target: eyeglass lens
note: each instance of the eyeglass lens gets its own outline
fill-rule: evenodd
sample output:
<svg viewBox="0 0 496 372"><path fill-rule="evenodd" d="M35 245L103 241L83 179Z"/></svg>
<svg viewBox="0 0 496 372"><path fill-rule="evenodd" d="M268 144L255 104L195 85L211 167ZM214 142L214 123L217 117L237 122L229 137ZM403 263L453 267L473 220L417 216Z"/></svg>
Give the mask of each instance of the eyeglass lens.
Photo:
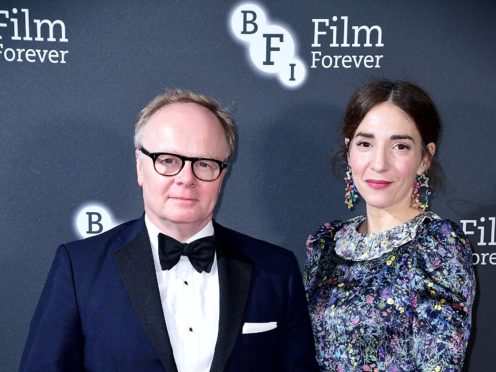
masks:
<svg viewBox="0 0 496 372"><path fill-rule="evenodd" d="M169 154L160 154L155 161L155 168L157 172L163 175L170 176L178 174L184 166L184 161L180 157ZM201 180L210 181L215 180L219 175L221 170L219 164L213 160L203 159L199 159L192 162L192 168L194 175Z"/></svg>

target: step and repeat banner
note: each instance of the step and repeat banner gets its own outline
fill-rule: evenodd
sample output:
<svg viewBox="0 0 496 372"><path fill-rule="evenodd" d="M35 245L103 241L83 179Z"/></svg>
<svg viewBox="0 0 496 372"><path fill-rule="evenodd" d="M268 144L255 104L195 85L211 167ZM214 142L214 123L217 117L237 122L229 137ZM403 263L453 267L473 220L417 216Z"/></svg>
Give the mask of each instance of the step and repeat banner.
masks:
<svg viewBox="0 0 496 372"><path fill-rule="evenodd" d="M0 298L0 370L16 371L31 319L58 244L98 234L123 221L139 217L143 211L141 191L136 182L133 141L133 127L138 111L167 87L184 87L213 96L230 109L237 121L240 146L226 181L216 219L224 225L293 250L303 266L306 237L325 221L352 217L362 211L349 212L344 203L344 182L333 175L328 164L333 150L342 143L339 133L344 110L354 90L374 78L410 80L426 89L438 107L444 126L438 157L446 173L446 190L434 199L431 210L460 224L473 243L478 289L474 328L466 370L494 371L496 324L496 170L495 160L496 124L496 5L491 1L416 0L412 1L313 0L269 1L117 0L95 1L67 0L27 1L0 1L0 131L1 135L0 188Z"/></svg>

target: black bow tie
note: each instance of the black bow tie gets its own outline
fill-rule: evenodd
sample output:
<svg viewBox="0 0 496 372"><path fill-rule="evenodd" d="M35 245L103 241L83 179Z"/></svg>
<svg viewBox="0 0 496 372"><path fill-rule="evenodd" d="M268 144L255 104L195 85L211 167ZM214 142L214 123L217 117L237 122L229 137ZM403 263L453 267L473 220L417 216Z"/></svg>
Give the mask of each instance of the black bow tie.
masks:
<svg viewBox="0 0 496 372"><path fill-rule="evenodd" d="M182 255L183 255L188 257L193 267L200 273L203 271L210 273L215 254L214 236L210 236L199 239L189 243L182 243L166 235L158 233L159 257L162 270L169 270L176 265Z"/></svg>

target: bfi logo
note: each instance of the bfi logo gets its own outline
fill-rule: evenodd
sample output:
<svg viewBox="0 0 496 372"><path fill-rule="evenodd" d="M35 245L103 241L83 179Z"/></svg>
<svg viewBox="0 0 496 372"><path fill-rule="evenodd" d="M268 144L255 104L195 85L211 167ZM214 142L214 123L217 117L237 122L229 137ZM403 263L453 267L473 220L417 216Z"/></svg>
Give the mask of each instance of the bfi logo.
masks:
<svg viewBox="0 0 496 372"><path fill-rule="evenodd" d="M73 221L73 229L77 236L82 239L96 235L108 230L119 224L113 217L111 210L102 204L92 202L94 203L88 203L84 205L74 214Z"/></svg>
<svg viewBox="0 0 496 372"><path fill-rule="evenodd" d="M230 21L230 28L234 37L244 44L248 52L249 60L256 71L268 76L275 76L284 87L289 88L296 88L301 86L305 81L307 72L304 64L300 58L296 55L296 43L288 28L280 24L270 22L267 14L261 6L255 3L243 3L234 9L231 14Z"/></svg>

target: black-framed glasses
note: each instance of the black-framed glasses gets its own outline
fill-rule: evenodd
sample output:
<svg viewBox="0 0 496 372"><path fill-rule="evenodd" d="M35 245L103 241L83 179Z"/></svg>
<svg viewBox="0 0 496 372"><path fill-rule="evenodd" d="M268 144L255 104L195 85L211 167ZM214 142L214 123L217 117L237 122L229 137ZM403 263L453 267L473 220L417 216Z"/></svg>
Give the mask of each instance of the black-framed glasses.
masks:
<svg viewBox="0 0 496 372"><path fill-rule="evenodd" d="M160 152L155 153L151 153L141 146L140 151L152 159L156 172L164 176L175 176L183 169L186 161L190 161L193 175L200 180L208 182L214 181L219 178L222 172L229 164L219 160L207 158L189 157L177 154Z"/></svg>

